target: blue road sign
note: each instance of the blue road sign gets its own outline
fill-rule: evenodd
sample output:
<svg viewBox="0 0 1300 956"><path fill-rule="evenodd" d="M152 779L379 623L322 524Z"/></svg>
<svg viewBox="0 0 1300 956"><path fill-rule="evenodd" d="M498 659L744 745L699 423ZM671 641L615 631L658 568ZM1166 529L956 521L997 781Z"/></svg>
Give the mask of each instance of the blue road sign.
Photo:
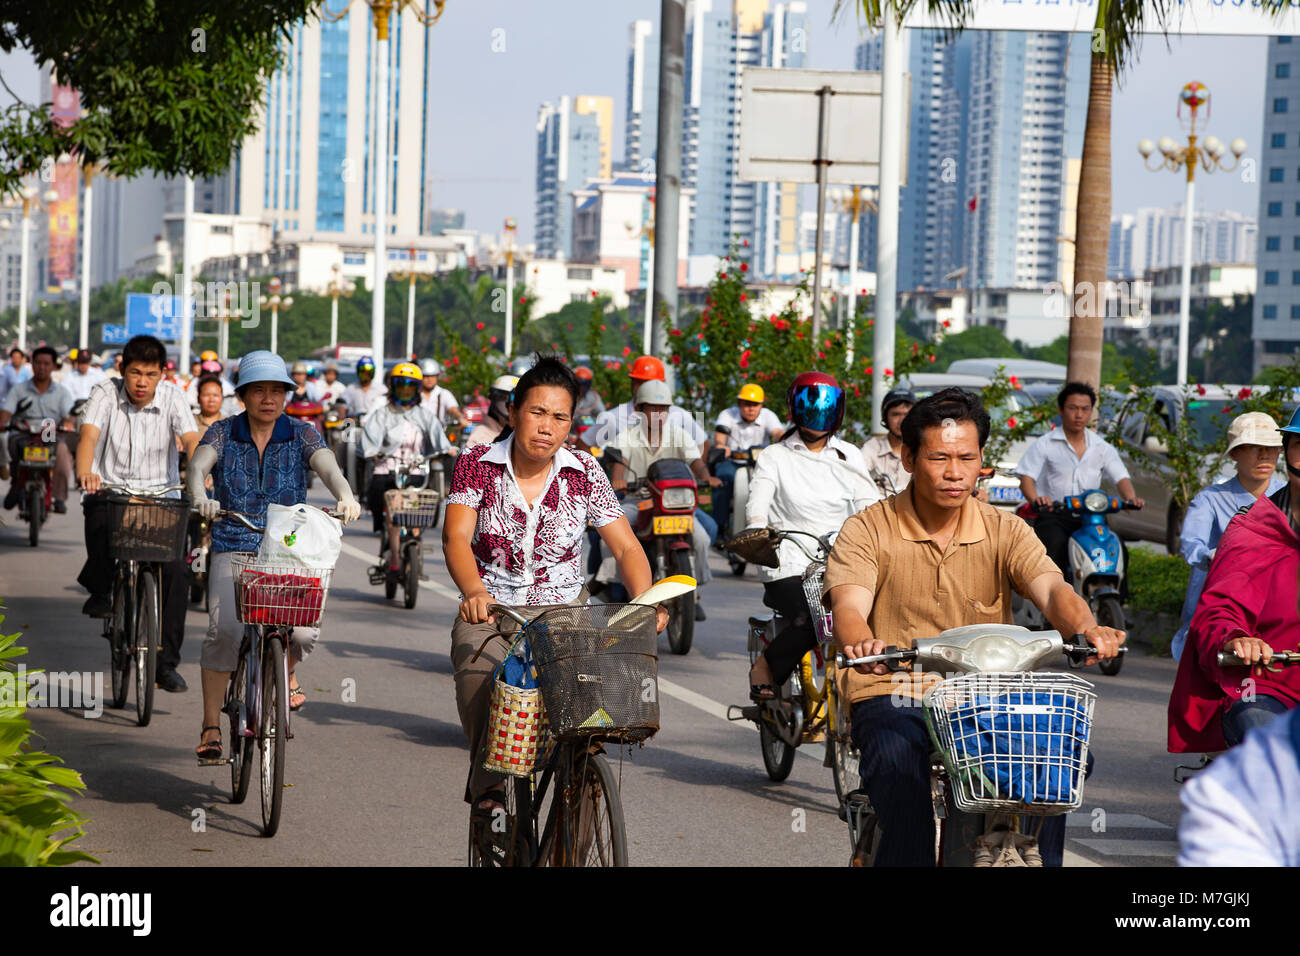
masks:
<svg viewBox="0 0 1300 956"><path fill-rule="evenodd" d="M180 317L183 310L183 297L133 293L128 293L126 297L126 327L130 336L141 335L151 335L168 342L180 341L181 333ZM191 335L193 318L191 311Z"/></svg>
<svg viewBox="0 0 1300 956"><path fill-rule="evenodd" d="M128 327L124 325L105 324L102 328L101 333L101 340L103 345L116 345L125 344L129 338Z"/></svg>

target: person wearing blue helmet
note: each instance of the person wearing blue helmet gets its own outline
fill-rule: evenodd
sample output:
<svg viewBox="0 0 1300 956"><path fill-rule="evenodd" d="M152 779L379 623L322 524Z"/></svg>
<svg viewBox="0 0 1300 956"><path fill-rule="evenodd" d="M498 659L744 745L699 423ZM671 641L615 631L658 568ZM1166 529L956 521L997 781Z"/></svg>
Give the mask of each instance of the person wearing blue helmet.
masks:
<svg viewBox="0 0 1300 956"><path fill-rule="evenodd" d="M286 397L296 385L287 372L284 361L272 352L260 350L248 353L240 360L236 389L246 411L210 425L193 454L186 481L195 509L211 521L222 508L250 516L254 524L264 525L269 504L292 505L306 502L307 470L314 471L337 500L337 510L345 524L356 519L361 511L332 453L312 424L285 415ZM208 572L210 586L209 625L201 656L204 710L200 744L195 752L201 760L221 757L220 712L229 678L237 662L243 627L236 621L231 552L258 552L262 535L234 521L214 522ZM297 664L312 649L320 631L314 628L294 628L291 636L289 706L298 711L306 698L293 672ZM213 494L210 499L204 486L209 473L213 480Z"/></svg>
<svg viewBox="0 0 1300 956"><path fill-rule="evenodd" d="M433 408L422 403L420 394L423 375L419 367L408 361L395 365L389 376L388 402L367 415L361 433L362 456L373 464L372 476L367 487L367 503L373 517L375 532L385 531L380 550L381 566L385 551L388 556L387 577L394 579L400 574L399 528L391 522L391 514L397 495L397 472L410 468L422 474L428 465L420 460L426 456L451 453L452 447Z"/></svg>
<svg viewBox="0 0 1300 956"><path fill-rule="evenodd" d="M366 414L382 404L388 389L381 383L375 383L376 366L371 356L363 356L356 362L356 371L358 382L348 387L339 403L343 406L346 414L359 420Z"/></svg>

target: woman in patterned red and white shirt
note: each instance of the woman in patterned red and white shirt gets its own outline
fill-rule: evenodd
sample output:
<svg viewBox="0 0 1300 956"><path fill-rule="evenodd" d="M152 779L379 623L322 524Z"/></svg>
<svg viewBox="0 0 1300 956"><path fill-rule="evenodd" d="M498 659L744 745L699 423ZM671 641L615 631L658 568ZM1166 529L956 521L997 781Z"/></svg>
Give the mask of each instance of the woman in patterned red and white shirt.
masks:
<svg viewBox="0 0 1300 956"><path fill-rule="evenodd" d="M452 629L452 652L458 710L472 755L466 797L476 814L487 815L502 804L502 776L481 768L492 672L509 651L510 641L497 632L496 616L488 613L491 604L507 605L530 617L556 606L587 603L581 564L582 541L590 522L615 557L628 594L640 594L653 583L649 564L600 465L589 454L564 447L580 390L576 376L554 356L541 357L517 384L510 407L510 425L494 443L469 448L456 463L449 489L443 535L446 564L461 594L460 614ZM661 632L667 624L667 612L660 607L657 624Z"/></svg>

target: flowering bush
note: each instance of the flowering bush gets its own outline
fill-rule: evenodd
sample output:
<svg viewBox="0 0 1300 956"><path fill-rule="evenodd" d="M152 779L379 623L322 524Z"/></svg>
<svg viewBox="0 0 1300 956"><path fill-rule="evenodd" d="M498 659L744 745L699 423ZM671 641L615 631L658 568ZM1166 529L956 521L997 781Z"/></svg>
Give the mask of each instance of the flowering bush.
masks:
<svg viewBox="0 0 1300 956"><path fill-rule="evenodd" d="M844 329L822 329L818 341L813 340L810 319L804 317L810 295L807 275L782 311L756 318L750 306L755 297L745 283L746 263L733 264L738 259L734 245L731 256L723 260L710 285L704 309L668 333L669 361L674 368L681 404L711 422L719 412L734 404L741 385L752 383L765 388L767 406L786 421L786 392L792 379L802 371L819 370L834 375L846 391L845 425L840 434L847 440L861 442L872 432L871 397L873 375L882 373L891 383L911 372L932 367L934 348L899 335L893 368L873 369L873 320L857 317ZM851 343L854 357L851 367L847 359Z"/></svg>

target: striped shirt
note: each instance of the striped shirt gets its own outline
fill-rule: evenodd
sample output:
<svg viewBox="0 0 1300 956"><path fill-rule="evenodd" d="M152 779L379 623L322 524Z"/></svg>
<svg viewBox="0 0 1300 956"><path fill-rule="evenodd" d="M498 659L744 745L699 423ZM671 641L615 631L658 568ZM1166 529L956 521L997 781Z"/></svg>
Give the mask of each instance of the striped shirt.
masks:
<svg viewBox="0 0 1300 956"><path fill-rule="evenodd" d="M921 524L912 503L912 487L867 508L846 521L829 557L823 583L824 595L839 585L859 585L873 592L873 604L867 622L874 637L900 648L909 648L917 638L935 637L948 628L975 624L1012 622L1011 588L1026 597L1031 582L1046 572L1061 574L1028 524L1019 518L969 497L962 505L960 520L946 551L941 552ZM840 690L850 702L895 694L919 698L940 677L932 672L916 677L908 674L864 675L849 667L840 672Z"/></svg>
<svg viewBox="0 0 1300 956"><path fill-rule="evenodd" d="M95 425L100 431L92 467L93 472L106 483L128 485L134 488L146 489L179 484L178 456L176 437L197 431L197 425L184 392L176 385L160 381L151 402L138 409L126 395L120 379L105 381L95 386L85 407L83 425Z"/></svg>

